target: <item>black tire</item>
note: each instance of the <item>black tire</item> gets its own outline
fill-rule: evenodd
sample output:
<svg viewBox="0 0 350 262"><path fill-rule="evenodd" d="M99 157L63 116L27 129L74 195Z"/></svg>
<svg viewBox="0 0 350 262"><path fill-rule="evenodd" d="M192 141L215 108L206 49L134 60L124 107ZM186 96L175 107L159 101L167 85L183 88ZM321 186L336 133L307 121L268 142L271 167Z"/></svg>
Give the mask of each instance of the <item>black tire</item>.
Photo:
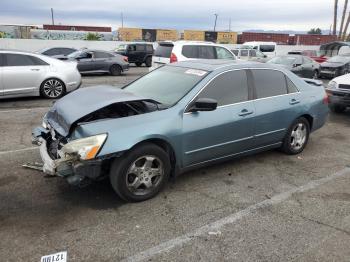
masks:
<svg viewBox="0 0 350 262"><path fill-rule="evenodd" d="M153 197L159 193L169 179L171 170L171 166L168 154L161 148L151 143L143 143L128 152L120 158L115 159L112 164L110 174L110 181L113 188L120 198L129 202L137 202L144 201ZM156 158L152 164L153 165L154 162L156 167L157 163L162 167L162 175L153 177L149 180L147 180L150 171L147 171L146 164L141 162L141 167L136 166L137 161L143 161L143 158L148 158L152 157ZM134 191L130 188L134 182L135 184L136 179L142 181L138 189ZM130 171L133 167L137 167L140 170L138 175ZM152 184L151 188L146 188L146 181ZM153 181L152 178L159 179ZM153 170L153 167L148 169Z"/></svg>
<svg viewBox="0 0 350 262"><path fill-rule="evenodd" d="M308 120L303 117L300 117L294 121L288 130L282 144L281 149L284 153L291 155L293 155L301 153L304 149L308 142L309 137L310 133L310 125L308 121ZM295 142L295 135L293 135L293 131L295 132L298 127L300 127L301 124L304 128L305 132L305 140L301 140L304 142L299 144L300 147L294 146L292 144L294 140Z"/></svg>
<svg viewBox="0 0 350 262"><path fill-rule="evenodd" d="M313 79L318 79L319 77L319 71L317 70L315 70L313 75Z"/></svg>
<svg viewBox="0 0 350 262"><path fill-rule="evenodd" d="M152 65L152 57L148 56L150 57L147 57L145 63L147 67L151 67Z"/></svg>
<svg viewBox="0 0 350 262"><path fill-rule="evenodd" d="M56 78L52 78L44 80L40 87L40 95L45 98L52 99L57 99L65 95L66 93L66 88L64 82Z"/></svg>
<svg viewBox="0 0 350 262"><path fill-rule="evenodd" d="M113 76L120 76L122 72L122 70L120 66L118 65L112 65L110 68L110 74Z"/></svg>
<svg viewBox="0 0 350 262"><path fill-rule="evenodd" d="M344 106L339 105L335 104L331 104L330 106L329 104L329 108L330 108L332 112L337 113L343 113L346 109L346 107Z"/></svg>
<svg viewBox="0 0 350 262"><path fill-rule="evenodd" d="M141 67L142 65L142 63L141 62L137 62L135 63L137 67Z"/></svg>

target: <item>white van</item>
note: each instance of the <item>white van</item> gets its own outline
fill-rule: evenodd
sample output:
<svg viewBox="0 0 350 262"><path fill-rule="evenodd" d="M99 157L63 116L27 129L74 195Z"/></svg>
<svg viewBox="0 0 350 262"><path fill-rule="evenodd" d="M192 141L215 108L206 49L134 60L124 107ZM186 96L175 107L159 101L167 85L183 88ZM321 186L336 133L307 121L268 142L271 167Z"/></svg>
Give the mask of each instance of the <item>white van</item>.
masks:
<svg viewBox="0 0 350 262"><path fill-rule="evenodd" d="M230 50L223 46L213 43L209 42L191 41L178 41L174 42L166 41L158 43L158 47L155 49L154 54L152 58L152 66L150 69L150 71L156 68L165 64L182 61L192 60L197 59L224 59L235 60L236 56Z"/></svg>
<svg viewBox="0 0 350 262"><path fill-rule="evenodd" d="M246 42L240 47L243 49L254 49L260 51L269 57L273 57L276 56L276 50L277 44L274 42L264 42L256 41L254 42Z"/></svg>

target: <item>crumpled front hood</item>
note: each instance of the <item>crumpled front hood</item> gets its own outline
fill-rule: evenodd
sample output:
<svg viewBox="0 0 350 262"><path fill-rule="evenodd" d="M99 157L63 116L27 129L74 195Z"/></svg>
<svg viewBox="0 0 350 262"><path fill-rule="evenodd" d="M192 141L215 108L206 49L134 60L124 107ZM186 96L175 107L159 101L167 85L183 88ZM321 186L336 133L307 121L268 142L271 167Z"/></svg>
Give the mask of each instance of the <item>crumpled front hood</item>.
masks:
<svg viewBox="0 0 350 262"><path fill-rule="evenodd" d="M72 125L81 118L102 108L115 103L133 101L148 100L149 102L150 99L140 97L118 88L110 86L96 86L87 88L79 89L67 95L56 102L46 115L45 119L50 125L53 128L62 136L67 136Z"/></svg>
<svg viewBox="0 0 350 262"><path fill-rule="evenodd" d="M327 62L323 62L322 64L321 62L321 67L325 67L336 68L341 67L345 65L344 63L339 63Z"/></svg>

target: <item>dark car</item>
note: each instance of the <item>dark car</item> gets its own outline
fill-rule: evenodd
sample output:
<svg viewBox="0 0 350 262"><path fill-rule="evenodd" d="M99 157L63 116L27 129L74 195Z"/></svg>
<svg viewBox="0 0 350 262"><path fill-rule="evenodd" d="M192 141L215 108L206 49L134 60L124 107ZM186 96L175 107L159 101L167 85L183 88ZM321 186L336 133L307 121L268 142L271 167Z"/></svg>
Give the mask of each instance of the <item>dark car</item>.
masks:
<svg viewBox="0 0 350 262"><path fill-rule="evenodd" d="M62 47L52 47L50 48L46 48L41 50L36 53L38 53L52 57L62 60L67 60L67 56L71 54L72 53L77 51L78 50L74 48Z"/></svg>
<svg viewBox="0 0 350 262"><path fill-rule="evenodd" d="M336 56L332 57L325 62L320 65L320 77L329 77L331 78L343 75L350 72L350 57L345 55L338 55L340 56Z"/></svg>
<svg viewBox="0 0 350 262"><path fill-rule="evenodd" d="M132 43L128 44L125 44L119 45L116 51L119 54L128 57L129 64L130 63L134 63L138 66L141 66L144 62L147 67L151 67L152 63L152 56L154 51L153 46L152 44L146 43Z"/></svg>
<svg viewBox="0 0 350 262"><path fill-rule="evenodd" d="M319 63L325 62L328 58L328 57L319 54L319 51L313 50L292 50L294 51L289 51L288 54L292 54L301 55L309 57Z"/></svg>
<svg viewBox="0 0 350 262"><path fill-rule="evenodd" d="M308 78L317 78L319 75L319 64L312 59L306 56L298 55L284 55L282 56L277 56L267 61L267 63L280 65L290 70L297 75L301 77Z"/></svg>
<svg viewBox="0 0 350 262"><path fill-rule="evenodd" d="M123 72L128 70L129 68L128 58L112 52L97 50L84 49L75 52L67 56L69 60L76 60L78 63L77 69L82 73L108 73L114 76L119 76Z"/></svg>

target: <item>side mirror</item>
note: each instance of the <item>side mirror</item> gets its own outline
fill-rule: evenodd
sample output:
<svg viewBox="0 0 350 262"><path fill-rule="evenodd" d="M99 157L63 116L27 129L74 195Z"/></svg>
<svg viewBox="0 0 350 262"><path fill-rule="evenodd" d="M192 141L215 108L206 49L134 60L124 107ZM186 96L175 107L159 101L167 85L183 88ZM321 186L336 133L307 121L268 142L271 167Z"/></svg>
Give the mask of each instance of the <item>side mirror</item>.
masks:
<svg viewBox="0 0 350 262"><path fill-rule="evenodd" d="M293 64L293 68L295 68L301 66L301 64Z"/></svg>
<svg viewBox="0 0 350 262"><path fill-rule="evenodd" d="M189 112L206 111L214 111L217 107L218 102L214 99L208 98L198 98L194 103L189 110Z"/></svg>

